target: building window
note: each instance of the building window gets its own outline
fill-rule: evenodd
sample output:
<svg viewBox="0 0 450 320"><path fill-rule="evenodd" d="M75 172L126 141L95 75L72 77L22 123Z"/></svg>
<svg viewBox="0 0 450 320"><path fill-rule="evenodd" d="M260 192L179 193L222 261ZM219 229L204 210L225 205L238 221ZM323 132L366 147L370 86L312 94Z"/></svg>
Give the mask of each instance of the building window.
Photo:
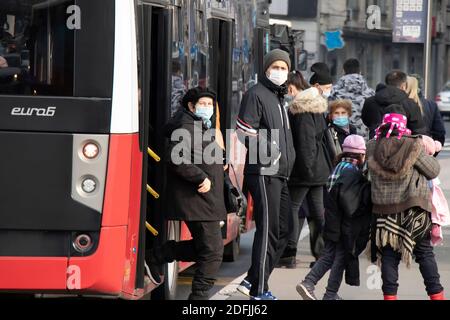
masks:
<svg viewBox="0 0 450 320"><path fill-rule="evenodd" d="M360 9L360 1L358 0L347 0L347 8L352 10L357 11Z"/></svg>

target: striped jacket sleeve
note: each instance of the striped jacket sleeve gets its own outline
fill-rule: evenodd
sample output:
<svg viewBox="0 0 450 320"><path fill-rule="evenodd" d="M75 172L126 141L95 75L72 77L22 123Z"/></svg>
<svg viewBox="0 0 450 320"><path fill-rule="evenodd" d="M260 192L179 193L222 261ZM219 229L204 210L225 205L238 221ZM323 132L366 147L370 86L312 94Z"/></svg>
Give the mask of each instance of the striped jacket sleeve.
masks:
<svg viewBox="0 0 450 320"><path fill-rule="evenodd" d="M247 136L254 137L258 135L262 113L261 110L261 106L255 93L247 93L243 98L241 105L239 114L236 125L236 129L241 133Z"/></svg>

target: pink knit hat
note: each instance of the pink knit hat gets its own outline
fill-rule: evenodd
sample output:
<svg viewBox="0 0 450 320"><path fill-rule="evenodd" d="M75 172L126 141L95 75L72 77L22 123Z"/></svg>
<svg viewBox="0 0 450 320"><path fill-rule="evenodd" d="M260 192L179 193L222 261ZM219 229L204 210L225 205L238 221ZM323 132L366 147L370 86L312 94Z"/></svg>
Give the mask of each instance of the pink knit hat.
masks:
<svg viewBox="0 0 450 320"><path fill-rule="evenodd" d="M365 154L366 152L366 147L364 138L360 136L356 135L349 135L344 141L343 146L342 144L343 150L343 152L350 153L361 154Z"/></svg>
<svg viewBox="0 0 450 320"><path fill-rule="evenodd" d="M379 139L381 134L381 130L385 125L390 124L390 128L386 136L386 138L390 138L394 130L397 129L398 133L398 137L399 141L404 135L411 135L411 130L407 128L407 118L405 115L394 113L390 113L392 114L385 114L383 118L382 124L376 130L376 135L375 139L377 140Z"/></svg>

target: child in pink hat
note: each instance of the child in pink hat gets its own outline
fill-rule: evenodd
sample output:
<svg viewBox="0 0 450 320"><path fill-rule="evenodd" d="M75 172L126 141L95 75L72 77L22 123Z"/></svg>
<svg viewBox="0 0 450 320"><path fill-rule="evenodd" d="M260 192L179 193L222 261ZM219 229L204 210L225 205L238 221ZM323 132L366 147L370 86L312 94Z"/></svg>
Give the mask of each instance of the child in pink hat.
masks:
<svg viewBox="0 0 450 320"><path fill-rule="evenodd" d="M370 185L361 169L365 161L366 147L364 138L356 135L350 135L343 142L343 153L338 156L337 165L329 179L327 187L331 200L326 202L325 223L323 235L325 242L325 246L321 257L315 264L304 280L297 285L297 290L304 300L316 300L314 292L315 286L322 277L331 269L324 300L342 300L337 294L345 272L345 280L348 285L355 286L360 286L358 256L363 252L369 239L372 210Z"/></svg>

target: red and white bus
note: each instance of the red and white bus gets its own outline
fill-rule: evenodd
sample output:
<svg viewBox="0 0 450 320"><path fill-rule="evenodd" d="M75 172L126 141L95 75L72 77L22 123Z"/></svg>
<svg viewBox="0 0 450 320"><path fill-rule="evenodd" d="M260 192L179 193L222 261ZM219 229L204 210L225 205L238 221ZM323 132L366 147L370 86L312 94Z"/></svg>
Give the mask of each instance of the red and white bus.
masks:
<svg viewBox="0 0 450 320"><path fill-rule="evenodd" d="M0 144L2 148L0 165L0 292L73 294L78 295L105 295L137 300L155 287L145 280L145 249L157 241L169 239L189 239L189 233L183 224L164 220L164 204L170 201L170 190L165 190L165 164L158 156L163 157L166 143L161 129L178 105L178 100L188 88L198 85L208 85L218 92L221 129L232 128L237 114L242 93L251 85L258 71L256 67L269 47L267 1L165 0L1 0L0 5ZM238 252L240 230L251 227L251 219L230 213L224 227L224 241L228 260L234 260ZM190 264L175 263L165 266L165 284L154 291L166 298L173 298L177 273ZM157 237L146 230L151 226L160 232Z"/></svg>

